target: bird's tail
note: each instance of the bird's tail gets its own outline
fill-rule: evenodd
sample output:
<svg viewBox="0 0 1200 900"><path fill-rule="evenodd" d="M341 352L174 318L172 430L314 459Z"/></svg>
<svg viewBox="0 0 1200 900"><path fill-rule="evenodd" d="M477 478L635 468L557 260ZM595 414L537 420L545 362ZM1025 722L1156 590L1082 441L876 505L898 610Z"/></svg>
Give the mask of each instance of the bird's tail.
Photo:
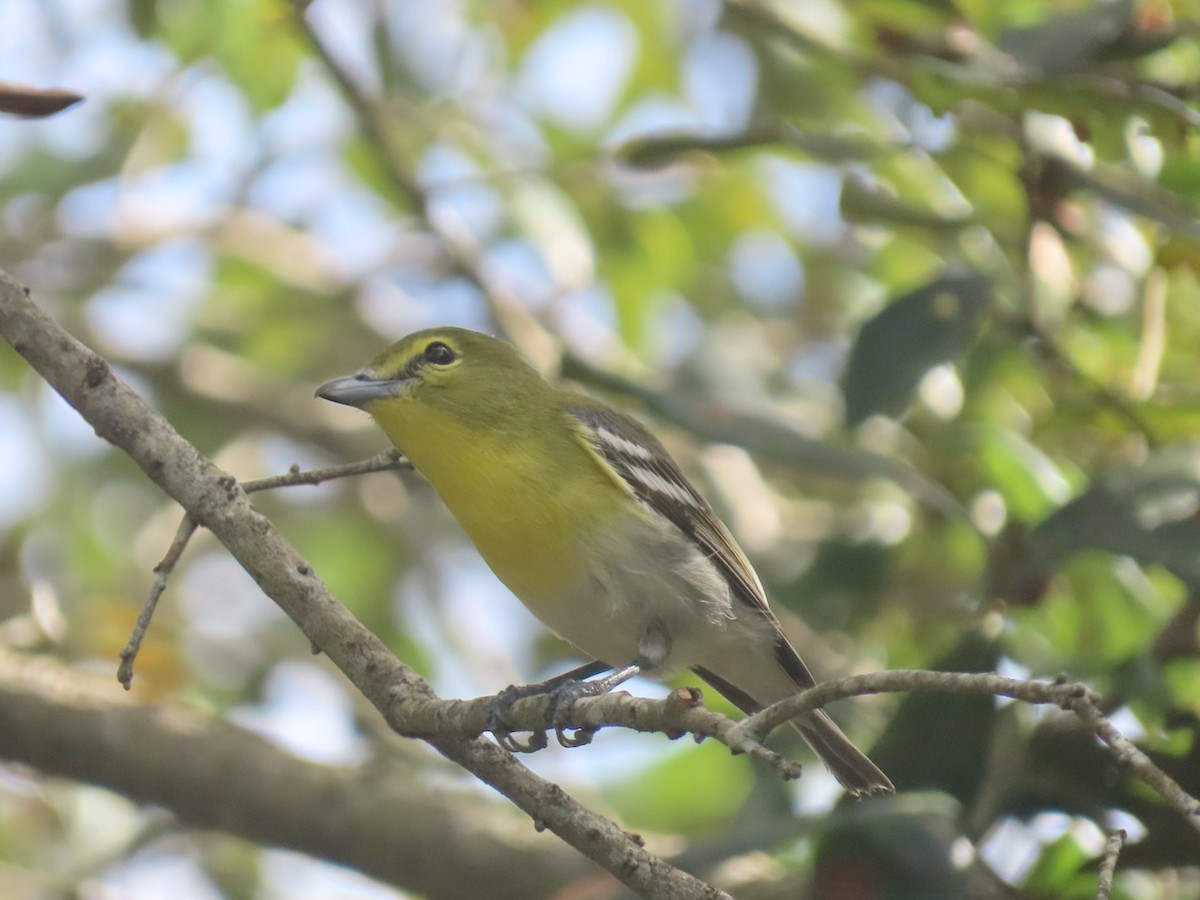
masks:
<svg viewBox="0 0 1200 900"><path fill-rule="evenodd" d="M894 792L894 787L890 780L867 756L857 749L849 739L822 709L802 715L791 722L821 761L847 791L855 796L875 792ZM753 680L759 687L754 697L709 667L695 667L693 671L748 715L752 714L773 703L814 684L811 674L787 641L780 635L774 660L770 661L769 672L759 672ZM747 662L754 661L750 668L769 668L762 656L741 656L735 666L748 669ZM749 672L739 672L741 682L750 683Z"/></svg>
<svg viewBox="0 0 1200 900"><path fill-rule="evenodd" d="M822 709L797 718L792 723L822 762L847 791L856 796L865 793L894 791L894 787L890 780L867 756L857 749L849 739Z"/></svg>

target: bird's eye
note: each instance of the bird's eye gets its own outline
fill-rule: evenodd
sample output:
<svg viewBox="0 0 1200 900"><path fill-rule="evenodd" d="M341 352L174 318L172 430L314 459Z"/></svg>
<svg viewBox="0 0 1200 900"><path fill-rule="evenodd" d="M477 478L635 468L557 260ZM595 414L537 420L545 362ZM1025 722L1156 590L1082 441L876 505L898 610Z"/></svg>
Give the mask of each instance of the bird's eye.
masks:
<svg viewBox="0 0 1200 900"><path fill-rule="evenodd" d="M457 358L455 353L447 344L440 342L432 342L425 348L424 357L427 362L437 365L447 365L453 362Z"/></svg>

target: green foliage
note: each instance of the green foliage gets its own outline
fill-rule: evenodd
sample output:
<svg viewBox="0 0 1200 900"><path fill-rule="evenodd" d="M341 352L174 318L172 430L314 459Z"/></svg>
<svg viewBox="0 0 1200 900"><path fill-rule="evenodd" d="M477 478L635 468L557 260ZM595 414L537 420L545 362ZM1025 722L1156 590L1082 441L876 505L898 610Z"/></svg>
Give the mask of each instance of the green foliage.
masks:
<svg viewBox="0 0 1200 900"><path fill-rule="evenodd" d="M1084 493L1042 521L1032 535L1039 548L1039 563L1054 566L1083 546L1092 546L1133 557L1143 562L1161 564L1194 588L1200 580L1195 548L1198 537L1196 511L1200 493L1200 448L1192 444L1170 447L1152 455L1137 466L1101 474Z"/></svg>
<svg viewBox="0 0 1200 900"><path fill-rule="evenodd" d="M872 414L896 415L902 412L922 377L936 365L956 359L972 338L989 300L989 283L981 277L952 275L941 278L893 301L877 316L862 326L842 378L842 389L845 396L847 425L855 426Z"/></svg>

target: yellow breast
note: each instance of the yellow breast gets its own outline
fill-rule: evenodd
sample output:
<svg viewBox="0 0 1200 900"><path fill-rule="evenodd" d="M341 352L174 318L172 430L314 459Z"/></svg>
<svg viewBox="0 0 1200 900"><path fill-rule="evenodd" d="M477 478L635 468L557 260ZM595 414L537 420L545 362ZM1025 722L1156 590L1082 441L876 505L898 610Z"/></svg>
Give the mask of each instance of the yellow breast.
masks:
<svg viewBox="0 0 1200 900"><path fill-rule="evenodd" d="M370 411L386 433L428 480L499 579L538 615L540 607L567 602L587 564L578 539L596 524L620 512L621 494L570 433L550 438L554 446L530 445L528 437L482 433L453 417L420 402L405 402Z"/></svg>

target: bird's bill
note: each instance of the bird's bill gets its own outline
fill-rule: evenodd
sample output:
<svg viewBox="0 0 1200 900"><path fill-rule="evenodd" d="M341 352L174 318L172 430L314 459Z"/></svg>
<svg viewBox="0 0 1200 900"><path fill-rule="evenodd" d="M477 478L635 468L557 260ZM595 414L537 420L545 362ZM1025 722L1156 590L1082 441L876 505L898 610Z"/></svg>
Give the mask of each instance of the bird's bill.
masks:
<svg viewBox="0 0 1200 900"><path fill-rule="evenodd" d="M335 379L320 386L315 393L317 397L348 406L362 408L370 402L396 396L401 388L403 380L391 379L377 379L361 373L356 375Z"/></svg>

